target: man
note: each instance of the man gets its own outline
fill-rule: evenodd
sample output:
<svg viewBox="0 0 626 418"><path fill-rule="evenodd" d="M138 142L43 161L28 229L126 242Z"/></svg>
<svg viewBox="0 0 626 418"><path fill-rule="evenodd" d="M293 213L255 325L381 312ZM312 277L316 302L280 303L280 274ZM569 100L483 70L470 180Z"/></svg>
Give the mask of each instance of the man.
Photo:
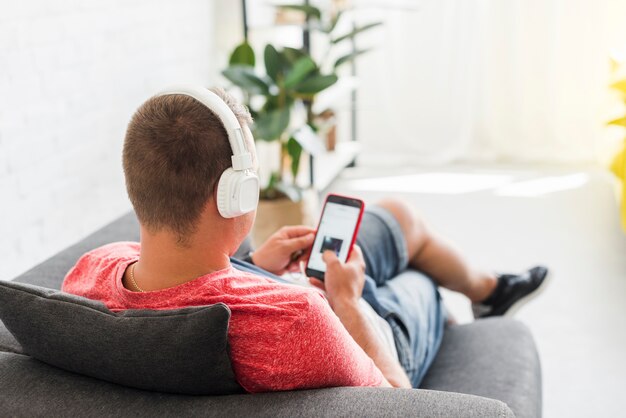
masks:
<svg viewBox="0 0 626 418"><path fill-rule="evenodd" d="M302 226L285 227L273 235L244 262L231 258L252 228L256 211L225 218L215 201L220 175L231 166L232 149L222 121L206 105L186 94L171 94L152 97L138 109L129 124L124 144L123 161L128 193L140 223L141 243L113 243L84 254L67 276L62 290L102 301L113 311L129 309L171 309L224 302L231 310L229 329L230 355L236 378L246 391L255 392L337 386L373 386L418 387L438 349L442 337L445 315L436 285L461 292L483 308L483 315L500 315L536 290L546 277L546 268L537 267L521 275L496 275L471 268L456 251L429 230L408 205L389 198L367 209L353 253L344 264L329 250L322 255L327 266L324 283L312 278L311 283L325 291L286 283L278 275L297 269L305 254L294 260L293 255L311 248L315 230ZM214 90L235 114L256 167L254 144L248 125L252 122L246 109L221 90ZM431 279L414 274L401 274L409 268L420 270Z"/></svg>

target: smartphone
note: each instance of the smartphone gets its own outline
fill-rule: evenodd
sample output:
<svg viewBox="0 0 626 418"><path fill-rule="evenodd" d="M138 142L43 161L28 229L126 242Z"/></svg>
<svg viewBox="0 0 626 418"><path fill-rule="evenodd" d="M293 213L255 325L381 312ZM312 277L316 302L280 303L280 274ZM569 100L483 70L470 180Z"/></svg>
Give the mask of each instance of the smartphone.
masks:
<svg viewBox="0 0 626 418"><path fill-rule="evenodd" d="M309 277L314 277L323 280L326 269L326 265L321 257L325 250L334 251L341 262L345 262L349 257L359 229L364 209L364 202L359 199L333 194L329 194L326 199L318 226L309 258L306 265L305 272Z"/></svg>

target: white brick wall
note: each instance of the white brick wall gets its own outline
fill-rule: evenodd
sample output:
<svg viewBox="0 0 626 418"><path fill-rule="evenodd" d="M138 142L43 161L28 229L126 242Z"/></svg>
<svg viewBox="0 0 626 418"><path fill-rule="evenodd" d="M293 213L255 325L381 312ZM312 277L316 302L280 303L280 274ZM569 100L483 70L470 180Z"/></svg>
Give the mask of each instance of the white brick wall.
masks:
<svg viewBox="0 0 626 418"><path fill-rule="evenodd" d="M126 125L132 113L141 102L165 85L178 82L214 83L212 75L218 71L214 62L214 10L211 0L148 0L116 1L112 0L62 1L31 0L26 2L3 2L0 24L0 278L9 280L130 209L125 191L121 166L121 148Z"/></svg>

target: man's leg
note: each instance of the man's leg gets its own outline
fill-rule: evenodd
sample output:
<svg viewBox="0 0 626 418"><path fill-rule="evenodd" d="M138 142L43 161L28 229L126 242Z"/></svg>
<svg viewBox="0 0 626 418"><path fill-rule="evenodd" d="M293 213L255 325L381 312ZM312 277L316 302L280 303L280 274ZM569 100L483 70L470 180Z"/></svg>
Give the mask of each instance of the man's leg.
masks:
<svg viewBox="0 0 626 418"><path fill-rule="evenodd" d="M414 388L418 388L437 354L443 337L447 314L436 286L431 279L413 270L409 269L377 288L377 300L382 304L392 310L396 314L386 318L392 329L400 363L406 372Z"/></svg>
<svg viewBox="0 0 626 418"><path fill-rule="evenodd" d="M443 239L432 232L410 206L400 200L388 199L378 204L390 213L396 221L405 239L408 256L408 265L427 274L439 285L464 294L472 301L475 317L499 316L504 314L514 307L530 299L529 296L535 292L547 281L548 269L542 266L536 266L520 274L505 274L497 275L471 267L459 253Z"/></svg>
<svg viewBox="0 0 626 418"><path fill-rule="evenodd" d="M408 254L408 262L410 266L430 276L438 285L464 294L473 302L479 302L485 300L495 289L497 282L496 274L471 267L457 250L442 238L434 233L417 214L415 210L407 204L397 199L386 199L376 203L377 205L386 209L396 218L405 238Z"/></svg>
<svg viewBox="0 0 626 418"><path fill-rule="evenodd" d="M357 239L357 244L361 247L366 265L366 278L362 298L369 303L379 316L387 321L393 334L399 362L409 377L413 387L417 388L435 357L442 340L446 313L436 285L432 279L410 268L406 243L402 229L390 211L379 206L373 205L368 207L364 215Z"/></svg>

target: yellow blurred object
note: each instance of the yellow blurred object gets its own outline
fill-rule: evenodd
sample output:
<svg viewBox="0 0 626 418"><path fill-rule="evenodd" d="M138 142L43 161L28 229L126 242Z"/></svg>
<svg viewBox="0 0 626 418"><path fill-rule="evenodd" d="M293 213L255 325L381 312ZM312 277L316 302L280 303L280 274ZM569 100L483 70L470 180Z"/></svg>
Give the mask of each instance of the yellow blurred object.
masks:
<svg viewBox="0 0 626 418"><path fill-rule="evenodd" d="M613 173L621 182L621 221L623 229L626 233L626 137L622 144L621 151L618 152L611 163L610 169ZM626 78L622 70L626 70L626 64L612 57L610 60L612 76L615 81L608 86L618 93L623 104L626 105ZM626 128L626 114L622 112L621 116L608 122L607 125L617 126L622 128Z"/></svg>
<svg viewBox="0 0 626 418"><path fill-rule="evenodd" d="M619 70L620 66L620 62L615 58L611 57L609 59L611 71L611 73L615 73Z"/></svg>
<svg viewBox="0 0 626 418"><path fill-rule="evenodd" d="M613 173L620 179L621 183L621 213L622 227L626 232L626 139L624 145L620 152L616 155L611 164L610 168Z"/></svg>
<svg viewBox="0 0 626 418"><path fill-rule="evenodd" d="M626 94L626 78L624 79L618 80L618 81L611 84L610 86L612 89L620 91L622 94Z"/></svg>

